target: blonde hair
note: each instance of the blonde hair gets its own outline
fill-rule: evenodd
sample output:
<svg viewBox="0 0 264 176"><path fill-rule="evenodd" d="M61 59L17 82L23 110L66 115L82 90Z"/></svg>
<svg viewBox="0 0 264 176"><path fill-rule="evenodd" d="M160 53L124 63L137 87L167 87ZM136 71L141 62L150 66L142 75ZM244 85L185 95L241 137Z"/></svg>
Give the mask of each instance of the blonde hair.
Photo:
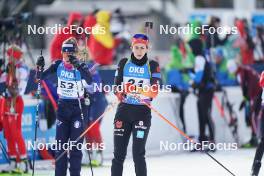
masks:
<svg viewBox="0 0 264 176"><path fill-rule="evenodd" d="M62 46L64 44L70 44L74 45L74 48L76 48L75 52L78 52L79 50L78 44L76 38L75 37L71 37L67 39L63 42Z"/></svg>

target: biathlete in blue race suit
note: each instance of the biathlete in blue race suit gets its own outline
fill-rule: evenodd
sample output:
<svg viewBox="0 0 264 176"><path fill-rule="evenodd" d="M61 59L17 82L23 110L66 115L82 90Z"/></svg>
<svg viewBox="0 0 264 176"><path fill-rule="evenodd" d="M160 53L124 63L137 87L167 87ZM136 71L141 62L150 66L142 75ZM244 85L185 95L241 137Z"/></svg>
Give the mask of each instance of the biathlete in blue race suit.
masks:
<svg viewBox="0 0 264 176"><path fill-rule="evenodd" d="M84 128L83 120L81 116L81 110L79 104L78 98L80 98L83 113L85 118L88 111L88 106L86 106L84 102L85 94L85 89L92 81L90 73L85 68L85 64L81 64L75 56L78 50L77 42L76 42L75 38L70 38L65 40L62 46L62 51L63 59L56 61L47 69L42 73L42 79L46 78L49 74L57 73L57 92L59 97L58 104L56 127L56 140L58 149L56 152L56 158L62 154L65 148L59 148L69 141L73 143L72 148L70 148L69 157L70 168L69 169L71 176L80 176L81 169L82 151L77 149L78 144L83 144L83 139L76 142L74 142L81 134L83 132ZM67 176L68 158L67 153L55 163L55 176ZM46 64L43 59L38 59L37 66L42 67Z"/></svg>

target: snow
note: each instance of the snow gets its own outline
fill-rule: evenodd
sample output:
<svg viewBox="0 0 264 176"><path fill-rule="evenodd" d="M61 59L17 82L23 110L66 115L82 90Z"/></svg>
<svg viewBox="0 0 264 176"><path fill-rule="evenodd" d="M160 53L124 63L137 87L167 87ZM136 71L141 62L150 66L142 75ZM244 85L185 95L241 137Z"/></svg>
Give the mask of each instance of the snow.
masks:
<svg viewBox="0 0 264 176"><path fill-rule="evenodd" d="M176 152L178 153L163 154L159 156L147 156L148 176L230 176L230 174L205 154L200 152ZM255 152L255 149L239 149L235 151L218 151L214 153L209 153L212 155L225 166L233 172L237 176L249 176ZM35 176L50 176L54 175L54 165L47 161L38 161L36 164ZM104 166L100 167L94 168L94 176L111 176L111 159L104 161ZM133 160L132 160L131 156L125 160L123 176L135 176ZM90 167L82 167L81 176L91 176ZM264 170L262 167L259 175L264 175ZM1 164L1 168L5 167Z"/></svg>
<svg viewBox="0 0 264 176"><path fill-rule="evenodd" d="M149 176L226 176L230 175L230 174L204 153L197 152L193 153L186 152L182 153L151 157L147 157L148 173ZM237 176L249 176L255 152L255 149L240 149L236 151L218 151L214 153L211 153L214 157L230 170ZM94 176L110 176L111 171L111 161L109 160L104 163L105 167L98 168L94 168ZM128 158L124 165L124 176L135 176L134 171L134 167L132 158ZM90 168L82 168L82 176L86 175L90 175ZM264 171L261 171L259 175L263 175Z"/></svg>

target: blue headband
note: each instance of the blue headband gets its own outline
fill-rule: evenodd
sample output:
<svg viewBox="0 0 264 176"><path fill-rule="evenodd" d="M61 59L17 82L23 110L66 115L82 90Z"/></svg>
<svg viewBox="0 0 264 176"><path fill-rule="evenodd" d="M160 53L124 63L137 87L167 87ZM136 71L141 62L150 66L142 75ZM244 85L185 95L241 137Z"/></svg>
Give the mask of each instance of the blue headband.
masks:
<svg viewBox="0 0 264 176"><path fill-rule="evenodd" d="M147 40L149 40L147 36L148 35L142 34L136 34L132 37L136 39L141 39L149 41Z"/></svg>

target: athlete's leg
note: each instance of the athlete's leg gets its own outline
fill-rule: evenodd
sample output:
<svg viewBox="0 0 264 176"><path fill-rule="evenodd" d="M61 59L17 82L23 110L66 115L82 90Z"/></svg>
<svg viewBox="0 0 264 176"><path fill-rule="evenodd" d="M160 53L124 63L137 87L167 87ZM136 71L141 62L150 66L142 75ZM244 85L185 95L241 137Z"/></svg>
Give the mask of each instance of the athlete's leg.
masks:
<svg viewBox="0 0 264 176"><path fill-rule="evenodd" d="M214 123L212 119L211 113L212 105L213 95L213 91L211 90L207 92L205 98L205 105L204 103L205 110L205 114L207 123L209 130L209 140L213 142L214 142L215 136Z"/></svg>
<svg viewBox="0 0 264 176"><path fill-rule="evenodd" d="M3 123L4 131L4 135L6 139L8 151L8 154L10 158L15 158L17 157L17 153L15 141L14 131L15 123L16 123L15 121L15 117L12 115L6 115L5 114Z"/></svg>
<svg viewBox="0 0 264 176"><path fill-rule="evenodd" d="M136 176L147 176L147 168L145 158L145 149L146 143L148 136L149 131L151 124L150 119L152 118L148 117L142 117L147 120L137 121L136 120L133 124L133 159L135 164L135 168Z"/></svg>
<svg viewBox="0 0 264 176"><path fill-rule="evenodd" d="M78 141L75 140L81 135L84 130L84 125L85 125L83 120L81 117L81 112L79 106L77 105L76 107L75 105L73 111L76 113L73 113L71 120L71 126L70 141L76 141L75 144L75 145L70 152L70 175L73 176L80 176L81 169L82 153L81 146L82 148L83 140L85 138L82 138ZM86 116L87 108L84 106L82 106L82 110L84 114L84 116ZM75 147L76 146L78 147Z"/></svg>
<svg viewBox="0 0 264 176"><path fill-rule="evenodd" d="M115 118L114 123L114 159L112 160L111 175L112 176L122 176L123 170L123 165L127 152L127 148L132 129L132 124L124 121L117 118Z"/></svg>
<svg viewBox="0 0 264 176"><path fill-rule="evenodd" d="M27 155L26 151L26 147L24 139L22 135L22 128L21 130L22 122L22 115L24 108L24 104L23 100L21 96L18 96L16 102L16 110L17 114L16 119L16 126L15 141L18 148L18 152L20 156L20 159L26 159Z"/></svg>
<svg viewBox="0 0 264 176"><path fill-rule="evenodd" d="M3 120L4 118L3 123L4 135L6 139L8 151L8 155L10 159L10 163L9 166L8 166L1 171L3 173L8 173L15 169L17 165L17 153L15 144L14 140L14 136L12 136L12 129L11 125L14 118L6 115L4 115Z"/></svg>
<svg viewBox="0 0 264 176"><path fill-rule="evenodd" d="M70 135L70 127L71 123L70 123L68 115L70 115L72 110L68 107L67 108L67 104L62 101L59 101L58 106L57 116L56 127L56 140L61 146L66 143L68 143L68 142ZM67 154L64 154L55 164L55 176L65 176L67 172L68 164L68 158ZM56 157L54 158L58 158L64 151L64 149L62 148L58 148L55 155ZM58 147L60 147L59 144Z"/></svg>
<svg viewBox="0 0 264 176"><path fill-rule="evenodd" d="M205 141L206 140L205 129L206 120L204 119L206 118L204 114L205 114L204 111L203 102L204 104L204 97L202 93L201 92L198 96L198 100L197 105L198 112L199 128L199 142Z"/></svg>
<svg viewBox="0 0 264 176"><path fill-rule="evenodd" d="M188 95L188 93L182 92L180 94L180 115L179 113L180 117L183 127L183 131L186 132L186 128L184 114L184 106L186 98Z"/></svg>

